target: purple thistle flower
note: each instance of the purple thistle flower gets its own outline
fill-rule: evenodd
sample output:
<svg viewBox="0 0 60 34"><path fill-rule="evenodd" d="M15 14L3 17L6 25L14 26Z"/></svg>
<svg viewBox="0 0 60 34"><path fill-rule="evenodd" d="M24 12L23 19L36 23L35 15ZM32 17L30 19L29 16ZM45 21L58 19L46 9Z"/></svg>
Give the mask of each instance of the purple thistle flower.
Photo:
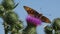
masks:
<svg viewBox="0 0 60 34"><path fill-rule="evenodd" d="M26 19L27 22L36 26L41 25L42 21L38 18L34 17L30 15L28 15Z"/></svg>

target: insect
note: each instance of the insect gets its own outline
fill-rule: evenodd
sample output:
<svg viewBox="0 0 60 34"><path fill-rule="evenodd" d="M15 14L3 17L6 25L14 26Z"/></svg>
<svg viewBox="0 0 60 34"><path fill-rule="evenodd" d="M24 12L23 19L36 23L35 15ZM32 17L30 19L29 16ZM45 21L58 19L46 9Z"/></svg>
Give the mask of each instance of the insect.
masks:
<svg viewBox="0 0 60 34"><path fill-rule="evenodd" d="M27 6L23 6L24 8L27 12L29 14L37 18L38 18L43 22L47 23L51 23L51 21L49 20L50 19L45 16L42 16L44 15L37 12L37 11Z"/></svg>

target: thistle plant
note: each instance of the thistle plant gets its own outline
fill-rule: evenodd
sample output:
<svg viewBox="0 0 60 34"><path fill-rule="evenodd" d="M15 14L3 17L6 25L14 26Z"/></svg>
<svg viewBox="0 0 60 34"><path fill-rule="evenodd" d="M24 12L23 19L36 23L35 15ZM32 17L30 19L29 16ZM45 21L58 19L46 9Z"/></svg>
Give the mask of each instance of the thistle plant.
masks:
<svg viewBox="0 0 60 34"><path fill-rule="evenodd" d="M5 34L9 34L7 33L14 34L21 34L20 31L23 27L22 21L20 20L19 19L19 18L15 12L12 10L19 4L15 5L14 0L3 0L1 4L0 5L0 17L2 18L4 22L3 22Z"/></svg>
<svg viewBox="0 0 60 34"><path fill-rule="evenodd" d="M37 34L36 31L36 27L39 25L41 25L41 21L37 18L33 17L29 15L28 15L26 19L27 23L27 27L23 30L23 34Z"/></svg>
<svg viewBox="0 0 60 34"><path fill-rule="evenodd" d="M52 33L56 34L60 34L60 18L55 18L50 26L46 26L45 29L46 34L54 34ZM53 31L54 29L54 33Z"/></svg>
<svg viewBox="0 0 60 34"><path fill-rule="evenodd" d="M37 34L36 31L36 27L42 24L42 22L50 23L50 21L47 17L43 16L41 15L43 14L40 14L35 10L29 7L25 6L23 6L26 11L28 14L28 16L26 18L27 23L27 27L23 30L23 34Z"/></svg>
<svg viewBox="0 0 60 34"><path fill-rule="evenodd" d="M36 33L36 28L38 26L41 25L42 21L40 18L36 18L37 16L36 17L33 16L34 15L28 14L27 18L26 18L26 21L27 21L27 27L24 30L22 30L24 27L23 27L23 24L22 24L23 22L21 20L20 21L18 15L12 10L15 9L18 6L18 3L15 5L14 0L3 0L2 3L0 4L0 16L3 19L4 31L5 31L5 34L38 34ZM60 20L60 19L58 20L57 21L55 20L54 23L52 24L52 27L48 26L45 27L45 29L47 31L46 33L49 31L50 34L52 34L52 31L53 29L56 31L56 34L58 33L59 34L60 33L60 31L58 31L60 28L59 26L60 26L60 24L58 24ZM49 21L50 20L43 16L42 18L44 17L44 18L46 18L48 21L45 21L45 22L51 22ZM27 10L30 8L26 9L26 7L23 7ZM55 26L56 23L56 26ZM44 21L44 19L43 20ZM36 14L37 14L37 13ZM56 21L56 22L55 22Z"/></svg>

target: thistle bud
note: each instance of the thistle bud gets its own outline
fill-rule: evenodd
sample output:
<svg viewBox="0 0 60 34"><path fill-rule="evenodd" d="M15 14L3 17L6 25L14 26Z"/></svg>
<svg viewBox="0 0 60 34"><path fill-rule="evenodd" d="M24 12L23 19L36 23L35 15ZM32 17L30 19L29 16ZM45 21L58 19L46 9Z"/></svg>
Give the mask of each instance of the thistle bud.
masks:
<svg viewBox="0 0 60 34"><path fill-rule="evenodd" d="M5 9L13 9L14 7L14 1L12 0L3 0L2 5L3 5Z"/></svg>
<svg viewBox="0 0 60 34"><path fill-rule="evenodd" d="M52 30L53 30L52 26L47 25L44 29L45 29L45 33L48 34L52 34Z"/></svg>
<svg viewBox="0 0 60 34"><path fill-rule="evenodd" d="M55 30L60 30L60 18L56 18L55 20L54 18L53 24L54 25L52 25Z"/></svg>

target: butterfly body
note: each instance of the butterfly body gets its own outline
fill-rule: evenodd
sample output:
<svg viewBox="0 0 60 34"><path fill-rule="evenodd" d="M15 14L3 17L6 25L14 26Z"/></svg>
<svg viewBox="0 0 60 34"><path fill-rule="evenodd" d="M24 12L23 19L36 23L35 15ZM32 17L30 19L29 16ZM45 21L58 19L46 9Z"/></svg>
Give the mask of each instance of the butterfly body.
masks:
<svg viewBox="0 0 60 34"><path fill-rule="evenodd" d="M35 10L29 7L25 6L24 5L24 9L27 11L28 15L32 16L39 19L43 22L47 23L51 23L51 21L46 17L39 13Z"/></svg>

